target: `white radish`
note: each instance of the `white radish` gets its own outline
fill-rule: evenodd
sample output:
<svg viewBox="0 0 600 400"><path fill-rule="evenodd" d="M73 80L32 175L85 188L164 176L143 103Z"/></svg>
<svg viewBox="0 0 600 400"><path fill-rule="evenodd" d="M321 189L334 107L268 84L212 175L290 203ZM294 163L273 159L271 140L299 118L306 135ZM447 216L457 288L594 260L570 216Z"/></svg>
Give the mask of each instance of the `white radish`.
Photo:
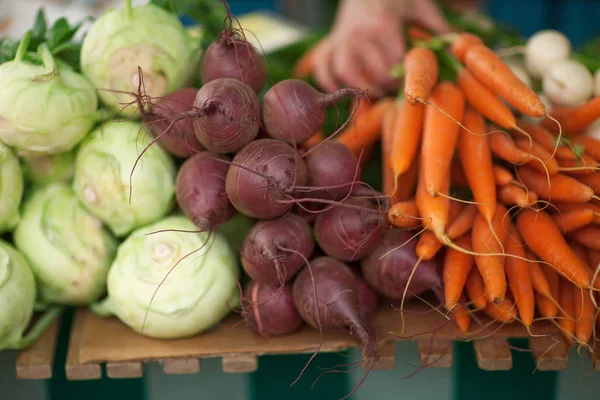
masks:
<svg viewBox="0 0 600 400"><path fill-rule="evenodd" d="M594 123L589 126L584 132L584 135L587 136L591 137L595 139L600 140L600 119L597 119Z"/></svg>
<svg viewBox="0 0 600 400"><path fill-rule="evenodd" d="M544 94L556 105L567 106L574 106L579 105L587 101L592 95L594 84L594 79L589 71L584 65L577 61L573 60L564 60L549 69L545 74L542 82Z"/></svg>
<svg viewBox="0 0 600 400"><path fill-rule="evenodd" d="M594 75L594 96L600 96L600 69L597 69Z"/></svg>
<svg viewBox="0 0 600 400"><path fill-rule="evenodd" d="M527 87L531 88L532 86L532 80L528 72L522 64L517 62L511 61L507 63L508 66L511 70Z"/></svg>
<svg viewBox="0 0 600 400"><path fill-rule="evenodd" d="M525 52L525 65L529 73L535 78L542 78L549 69L558 63L569 58L572 51L572 45L568 38L560 32L555 30L548 29L539 31L530 37L526 43Z"/></svg>

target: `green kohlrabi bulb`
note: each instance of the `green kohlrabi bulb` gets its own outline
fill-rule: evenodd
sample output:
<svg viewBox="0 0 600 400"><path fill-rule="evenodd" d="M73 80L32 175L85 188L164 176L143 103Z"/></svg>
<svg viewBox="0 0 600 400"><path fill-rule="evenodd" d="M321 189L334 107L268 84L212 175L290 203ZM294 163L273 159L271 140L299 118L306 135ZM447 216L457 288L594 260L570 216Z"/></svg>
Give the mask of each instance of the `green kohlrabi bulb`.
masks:
<svg viewBox="0 0 600 400"><path fill-rule="evenodd" d="M22 198L23 190L23 177L21 168L17 157L9 147L0 142L0 233L12 229L19 222L19 210Z"/></svg>

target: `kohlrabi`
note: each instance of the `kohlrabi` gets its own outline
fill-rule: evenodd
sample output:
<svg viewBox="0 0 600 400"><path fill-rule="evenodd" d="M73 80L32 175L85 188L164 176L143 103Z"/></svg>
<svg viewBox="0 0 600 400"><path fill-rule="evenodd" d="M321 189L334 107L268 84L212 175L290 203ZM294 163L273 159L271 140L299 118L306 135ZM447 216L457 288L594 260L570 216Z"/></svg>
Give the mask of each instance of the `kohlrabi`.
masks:
<svg viewBox="0 0 600 400"><path fill-rule="evenodd" d="M19 210L22 198L23 190L23 177L21 168L17 157L9 147L0 142L0 233L12 229L19 222Z"/></svg>
<svg viewBox="0 0 600 400"><path fill-rule="evenodd" d="M122 237L138 227L155 222L167 214L174 202L176 170L172 158L158 145L151 146L143 155L134 170L134 165L142 150L151 143L152 137L140 123L130 121L124 122L110 121L101 125L88 136L81 145L76 158L73 185L76 195L89 212L104 222L116 236Z"/></svg>
<svg viewBox="0 0 600 400"><path fill-rule="evenodd" d="M231 307L239 307L239 295L237 283L240 270L236 254L220 233L196 232L197 226L184 216L170 216L158 222L135 231L119 246L116 258L111 267L108 278L108 298L91 307L93 311L102 315L115 315L135 331L154 338L180 338L195 335L213 326L228 314Z"/></svg>
<svg viewBox="0 0 600 400"><path fill-rule="evenodd" d="M43 185L51 183L66 183L70 181L73 176L76 151L75 149L63 153L49 154L25 152L19 152L19 157L22 162L23 173L25 181L29 182L35 185Z"/></svg>
<svg viewBox="0 0 600 400"><path fill-rule="evenodd" d="M200 41L191 37L176 16L152 4L133 7L130 0L126 0L124 8L110 10L95 21L82 42L81 61L82 71L99 90L99 95L102 102L107 108L117 112L123 111L123 116L132 116L137 109L134 105L123 107L134 99L129 93L133 92L137 93L140 86L139 67L143 75L143 88L146 94L153 97L163 96L187 85L197 70L200 52Z"/></svg>
<svg viewBox="0 0 600 400"><path fill-rule="evenodd" d="M31 35L28 31L22 40L15 59L0 65L0 140L18 150L47 153L58 153L70 150L83 139L98 119L98 101L95 90L89 81L62 62L55 60L44 42L38 48L38 54L30 54L25 51Z"/></svg>
<svg viewBox="0 0 600 400"><path fill-rule="evenodd" d="M29 325L33 313L36 296L36 283L32 272L24 257L11 245L0 239L0 350L7 349L19 349L27 347L33 343L39 336L62 311L62 307L53 306L39 319L34 327L24 336L25 332Z"/></svg>
<svg viewBox="0 0 600 400"><path fill-rule="evenodd" d="M116 241L103 226L101 222L86 211L80 204L75 196L71 187L65 184L52 184L37 188L25 202L21 220L14 233L14 243L29 262L38 282L39 302L44 303L55 303L69 305L85 305L97 300L104 295L108 270L116 252Z"/></svg>

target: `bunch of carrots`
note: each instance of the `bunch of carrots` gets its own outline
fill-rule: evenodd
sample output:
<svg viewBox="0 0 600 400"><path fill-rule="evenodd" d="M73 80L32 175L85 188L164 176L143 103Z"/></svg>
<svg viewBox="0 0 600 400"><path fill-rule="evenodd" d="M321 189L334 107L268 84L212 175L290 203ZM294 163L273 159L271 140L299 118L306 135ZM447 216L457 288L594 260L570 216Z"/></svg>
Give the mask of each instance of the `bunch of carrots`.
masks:
<svg viewBox="0 0 600 400"><path fill-rule="evenodd" d="M416 253L420 260L431 259L445 247L443 271L445 306L461 330L468 332L473 312L481 310L491 318L503 323L518 321L529 329L535 320L547 319L559 327L567 342L586 346L593 338L596 324L600 327L598 307L600 278L600 141L582 135L583 131L600 117L600 97L579 106L556 108L548 112L538 95L524 84L497 55L476 36L468 33L458 33L442 47L430 48L426 44L410 48L403 61L403 88L396 99L385 97L361 108L348 128L335 138L359 155L370 149L381 139L383 171L382 184L384 193L393 201L387 218L390 225L416 232ZM521 115L538 118L539 123L520 123L509 105ZM454 72L455 80L439 80L441 66Z"/></svg>

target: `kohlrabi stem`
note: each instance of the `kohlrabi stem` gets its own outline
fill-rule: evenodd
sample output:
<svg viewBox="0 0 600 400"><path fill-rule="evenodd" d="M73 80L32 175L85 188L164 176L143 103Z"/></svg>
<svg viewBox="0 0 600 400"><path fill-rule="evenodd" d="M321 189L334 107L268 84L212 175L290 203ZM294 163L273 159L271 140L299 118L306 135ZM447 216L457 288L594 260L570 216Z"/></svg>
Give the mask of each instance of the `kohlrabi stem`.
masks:
<svg viewBox="0 0 600 400"><path fill-rule="evenodd" d="M124 10L125 14L127 20L131 20L133 16L132 0L125 0Z"/></svg>
<svg viewBox="0 0 600 400"><path fill-rule="evenodd" d="M34 326L26 336L22 338L18 345L20 349L26 348L32 345L64 311L65 307L61 305L54 305L49 308L35 324Z"/></svg>
<svg viewBox="0 0 600 400"><path fill-rule="evenodd" d="M42 60L45 70L45 74L51 74L57 71L56 66L55 60L52 54L45 43L43 43L39 46L38 50L42 58Z"/></svg>
<svg viewBox="0 0 600 400"><path fill-rule="evenodd" d="M114 315L114 309L112 301L110 297L107 298L99 302L91 304L90 307L91 310L94 314L105 317L112 316Z"/></svg>
<svg viewBox="0 0 600 400"><path fill-rule="evenodd" d="M21 40L16 53L15 60L15 61L19 62L22 61L23 57L27 51L32 34L31 30L28 30L25 34Z"/></svg>

